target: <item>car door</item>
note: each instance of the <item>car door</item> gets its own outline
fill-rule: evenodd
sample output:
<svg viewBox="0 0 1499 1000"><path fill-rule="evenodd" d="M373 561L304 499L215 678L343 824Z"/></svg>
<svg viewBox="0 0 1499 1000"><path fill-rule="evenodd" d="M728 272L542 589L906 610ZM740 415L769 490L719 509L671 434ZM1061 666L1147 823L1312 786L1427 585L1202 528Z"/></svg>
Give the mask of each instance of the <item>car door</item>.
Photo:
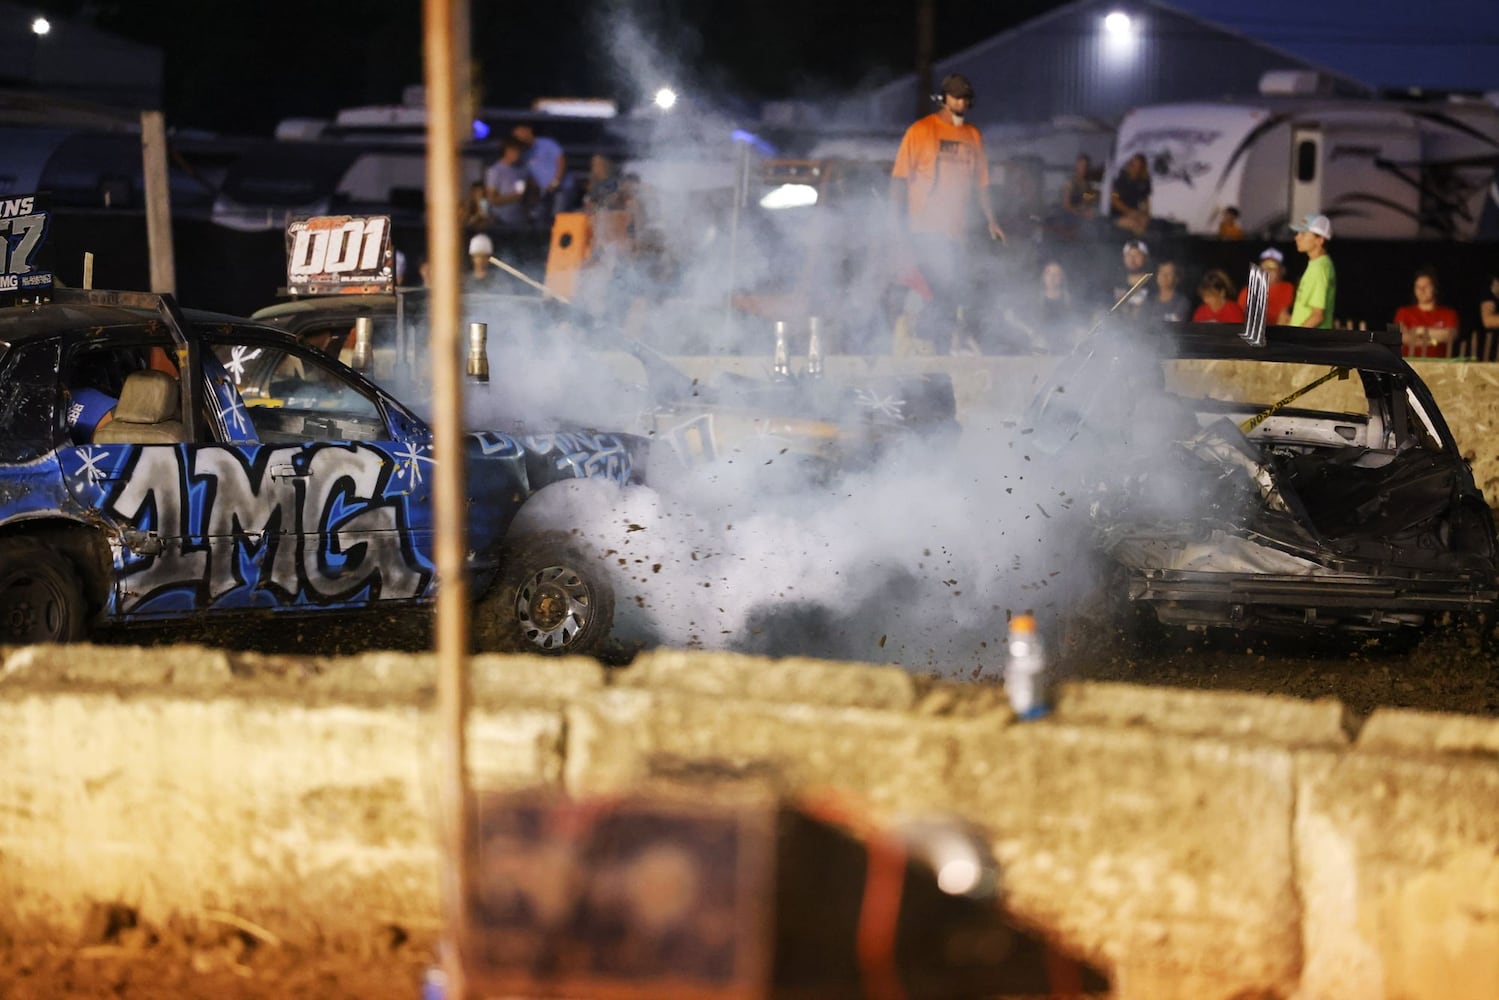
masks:
<svg viewBox="0 0 1499 1000"><path fill-rule="evenodd" d="M230 446L198 459L194 477L210 494L205 513L210 534L225 540L224 566L244 559L246 548L236 534L251 525L266 538L260 545L259 589L275 595L278 605L290 607L355 607L378 601L406 601L430 597L434 583L431 543L431 443L425 428L384 399L376 388L314 348L245 329L212 336L203 354L219 412L214 431Z"/></svg>

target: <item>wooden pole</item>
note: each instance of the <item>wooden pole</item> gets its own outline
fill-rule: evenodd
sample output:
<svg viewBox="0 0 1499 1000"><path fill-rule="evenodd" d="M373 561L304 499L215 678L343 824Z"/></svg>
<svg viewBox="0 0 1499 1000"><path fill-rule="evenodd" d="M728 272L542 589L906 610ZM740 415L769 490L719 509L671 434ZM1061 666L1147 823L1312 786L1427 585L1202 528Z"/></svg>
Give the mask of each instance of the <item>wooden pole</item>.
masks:
<svg viewBox="0 0 1499 1000"><path fill-rule="evenodd" d="M468 796L465 729L470 697L467 677L468 607L465 575L466 519L464 479L462 377L460 370L461 317L460 196L460 147L469 129L459 128L469 83L469 10L467 0L424 0L424 70L427 118L427 237L430 272L430 333L433 397L435 562L439 585L436 628L439 747L439 831L444 860L441 891L446 934L443 961L446 1000L468 1000L463 951L467 941L466 901L469 897Z"/></svg>
<svg viewBox="0 0 1499 1000"><path fill-rule="evenodd" d="M141 115L141 134L150 280L150 290L159 293L176 294L168 171L168 153L163 112L145 110Z"/></svg>
<svg viewBox="0 0 1499 1000"><path fill-rule="evenodd" d="M931 96L934 86L932 61L935 49L935 0L916 0L916 50L915 54L917 86L915 117L919 119L932 112Z"/></svg>

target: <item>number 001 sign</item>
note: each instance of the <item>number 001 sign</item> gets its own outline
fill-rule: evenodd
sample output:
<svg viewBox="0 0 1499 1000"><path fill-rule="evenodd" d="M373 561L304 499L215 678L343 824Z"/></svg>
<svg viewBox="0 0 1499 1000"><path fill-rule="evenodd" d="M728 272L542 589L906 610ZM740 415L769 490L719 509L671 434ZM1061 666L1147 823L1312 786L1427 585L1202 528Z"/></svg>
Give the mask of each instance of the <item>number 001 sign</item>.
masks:
<svg viewBox="0 0 1499 1000"><path fill-rule="evenodd" d="M294 294L390 291L394 285L389 216L324 216L290 222L286 232L288 290Z"/></svg>

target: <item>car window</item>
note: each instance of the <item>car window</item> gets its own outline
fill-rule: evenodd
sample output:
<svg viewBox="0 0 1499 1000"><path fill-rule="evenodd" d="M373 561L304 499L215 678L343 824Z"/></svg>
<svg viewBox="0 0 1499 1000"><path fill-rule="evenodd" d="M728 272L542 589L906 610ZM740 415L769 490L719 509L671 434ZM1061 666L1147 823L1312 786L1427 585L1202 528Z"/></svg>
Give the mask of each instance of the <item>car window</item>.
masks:
<svg viewBox="0 0 1499 1000"><path fill-rule="evenodd" d="M1295 395L1284 407L1368 418L1369 405L1364 384L1357 370L1349 369L1346 378L1335 376L1320 382L1331 370L1329 366L1251 361L1204 361L1173 359L1165 362L1165 381L1169 389L1190 399L1219 404L1216 409L1236 412L1270 407Z"/></svg>
<svg viewBox="0 0 1499 1000"><path fill-rule="evenodd" d="M171 341L143 327L133 332L116 330L107 340L85 340L74 344L68 351L59 373L65 396L65 423L70 440L75 444L87 444L94 440L94 433L113 421L126 379L133 373L152 370L177 378L176 350ZM173 414L172 421L180 420L180 414Z"/></svg>
<svg viewBox="0 0 1499 1000"><path fill-rule="evenodd" d="M208 348L236 386L259 440L270 444L313 440L370 441L388 437L381 409L374 399L316 347L294 347L237 338L212 340Z"/></svg>
<svg viewBox="0 0 1499 1000"><path fill-rule="evenodd" d="M57 440L58 422L57 408L59 344L54 340L22 344L11 350L0 365L0 462L23 462L36 458L53 448Z"/></svg>

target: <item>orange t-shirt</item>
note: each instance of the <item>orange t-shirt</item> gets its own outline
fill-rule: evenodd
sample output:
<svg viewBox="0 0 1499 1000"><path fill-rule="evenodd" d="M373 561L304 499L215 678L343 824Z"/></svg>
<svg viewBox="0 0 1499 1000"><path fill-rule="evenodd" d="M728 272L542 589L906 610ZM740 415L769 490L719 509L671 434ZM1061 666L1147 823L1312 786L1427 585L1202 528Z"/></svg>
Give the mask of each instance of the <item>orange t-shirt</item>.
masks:
<svg viewBox="0 0 1499 1000"><path fill-rule="evenodd" d="M975 192L989 186L988 166L979 129L970 124L958 125L948 123L937 113L916 121L905 133L896 156L892 177L906 179L908 190L908 215L910 231L920 233L936 233L958 238L963 235L969 202Z"/></svg>

